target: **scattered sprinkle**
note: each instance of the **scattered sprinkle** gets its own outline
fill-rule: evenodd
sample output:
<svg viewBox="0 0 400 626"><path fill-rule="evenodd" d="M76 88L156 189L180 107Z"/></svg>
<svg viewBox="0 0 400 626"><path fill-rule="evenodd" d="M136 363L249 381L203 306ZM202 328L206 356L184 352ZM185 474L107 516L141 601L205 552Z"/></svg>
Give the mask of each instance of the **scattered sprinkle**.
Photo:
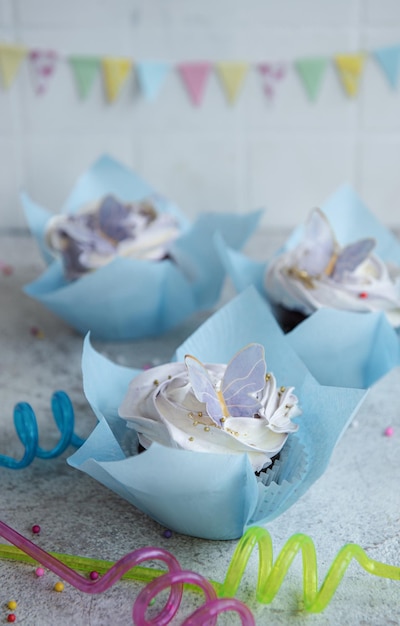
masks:
<svg viewBox="0 0 400 626"><path fill-rule="evenodd" d="M16 620L16 615L12 613L7 616L7 622L15 622Z"/></svg>
<svg viewBox="0 0 400 626"><path fill-rule="evenodd" d="M42 330L35 326L32 326L30 330L31 335L39 339L43 339L45 336Z"/></svg>
<svg viewBox="0 0 400 626"><path fill-rule="evenodd" d="M11 610L15 610L17 607L17 602L14 600L10 600L7 605L7 607Z"/></svg>
<svg viewBox="0 0 400 626"><path fill-rule="evenodd" d="M35 534L39 534L41 530L41 529L40 525L36 524L32 526L32 533Z"/></svg>
<svg viewBox="0 0 400 626"><path fill-rule="evenodd" d="M60 581L56 582L53 589L57 592L62 592L64 589L64 583Z"/></svg>
<svg viewBox="0 0 400 626"><path fill-rule="evenodd" d="M91 571L89 575L89 578L94 581L95 579L96 581L99 577L99 575L97 571Z"/></svg>
<svg viewBox="0 0 400 626"><path fill-rule="evenodd" d="M388 437L392 437L394 434L394 428L392 426L388 426L384 431L384 435Z"/></svg>
<svg viewBox="0 0 400 626"><path fill-rule="evenodd" d="M13 267L9 264L5 262L0 260L0 270L4 276L10 276L13 272Z"/></svg>
<svg viewBox="0 0 400 626"><path fill-rule="evenodd" d="M35 571L35 573L37 577L41 577L44 576L45 571L44 570L42 567L37 567Z"/></svg>
<svg viewBox="0 0 400 626"><path fill-rule="evenodd" d="M172 534L172 531L168 529L164 531L163 536L166 538L171 538Z"/></svg>

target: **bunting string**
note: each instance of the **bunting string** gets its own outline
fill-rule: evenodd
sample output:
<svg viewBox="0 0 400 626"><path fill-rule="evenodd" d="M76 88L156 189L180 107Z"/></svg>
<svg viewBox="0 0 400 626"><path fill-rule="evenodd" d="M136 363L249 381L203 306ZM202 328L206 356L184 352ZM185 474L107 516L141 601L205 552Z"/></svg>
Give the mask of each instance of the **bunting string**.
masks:
<svg viewBox="0 0 400 626"><path fill-rule="evenodd" d="M66 62L70 67L79 97L84 100L89 97L96 78L99 74L103 82L105 98L111 104L118 100L129 77L134 75L141 94L145 100L153 101L160 96L164 84L172 72L176 72L180 77L186 95L193 106L199 107L206 96L208 82L212 73L216 76L228 104L234 105L244 88L250 71L254 70L258 76L260 88L268 99L273 98L282 82L288 75L288 70L292 67L303 87L305 96L312 102L317 101L327 70L332 65L337 76L337 82L347 97L352 99L357 98L367 62L370 58L377 66L392 90L397 90L400 70L400 43L368 51L335 54L331 57L313 56L295 59L291 61L267 61L252 63L241 60L233 61L183 61L174 63L132 59L125 57L86 55L63 55L55 50L31 49L16 44L0 43L0 73L3 90L9 90L17 78L23 62L28 63L34 92L39 96L46 94L61 61Z"/></svg>

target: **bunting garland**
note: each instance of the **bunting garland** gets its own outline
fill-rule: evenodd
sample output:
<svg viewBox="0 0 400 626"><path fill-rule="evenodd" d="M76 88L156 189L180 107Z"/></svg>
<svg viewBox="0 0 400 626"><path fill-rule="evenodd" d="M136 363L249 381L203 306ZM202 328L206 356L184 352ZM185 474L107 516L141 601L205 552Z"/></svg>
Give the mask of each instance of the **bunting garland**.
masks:
<svg viewBox="0 0 400 626"><path fill-rule="evenodd" d="M29 49L17 44L0 43L0 68L1 82L4 89L9 90L15 81L23 61L27 58L35 93L39 95L45 94L61 60L65 60L69 63L79 96L84 101L89 95L97 76L101 73L103 80L105 96L109 103L116 102L130 74L134 73L140 92L146 100L153 101L157 98L170 72L174 70L179 74L190 101L195 107L199 107L203 102L210 74L214 72L225 95L228 104L233 105L238 99L250 70L256 70L260 78L261 88L268 99L272 99L276 93L278 86L288 75L289 63L268 61L253 63L242 61L195 61L175 63L156 61L137 61L124 57L108 57L75 55L63 56L53 50ZM398 87L400 74L400 43L367 52L345 53L335 55L331 58L324 56L316 56L296 59L291 62L310 101L315 102L318 98L325 75L330 63L334 66L338 74L339 82L349 99L357 96L368 56L374 60L390 86L394 90Z"/></svg>

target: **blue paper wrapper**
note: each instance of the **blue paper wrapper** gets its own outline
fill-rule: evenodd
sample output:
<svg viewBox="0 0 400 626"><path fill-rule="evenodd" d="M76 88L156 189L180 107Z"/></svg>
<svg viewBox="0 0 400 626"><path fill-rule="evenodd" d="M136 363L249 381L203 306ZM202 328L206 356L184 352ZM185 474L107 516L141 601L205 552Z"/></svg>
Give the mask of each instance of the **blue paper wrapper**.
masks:
<svg viewBox="0 0 400 626"><path fill-rule="evenodd" d="M358 240L371 237L376 241L375 253L383 261L400 267L400 242L389 229L382 225L379 221L368 209L350 186L344 184L320 208L326 216L341 246L345 246ZM305 225L302 224L295 228L283 246L270 259L260 262L250 259L236 250L232 249L221 234L216 234L216 243L220 256L236 290L240 292L250 285L255 286L258 291L268 299L264 284L265 276L269 266L274 259L291 250L299 244L304 232ZM270 302L273 309L275 303Z"/></svg>
<svg viewBox="0 0 400 626"><path fill-rule="evenodd" d="M47 223L53 214L33 202L26 194L22 194L22 202L30 229L37 241L48 268L39 278L25 287L25 292L45 306L82 334L90 331L95 338L110 340L126 340L159 335L178 325L196 311L205 310L213 306L219 297L225 275L225 270L215 246L213 236L218 231L232 249L240 249L259 223L260 211L243 216L226 213L204 213L191 225L175 205L158 197L157 209L174 214L182 229L182 235L171 245L171 259L152 261L118 257L107 265L72 281L66 281L61 260L55 260L46 244L44 235ZM61 212L73 215L82 207L108 194L113 194L121 201L136 201L156 194L145 181L110 157L104 155L80 177Z"/></svg>
<svg viewBox="0 0 400 626"><path fill-rule="evenodd" d="M400 362L398 343L395 333L382 314L365 314L362 329L355 314L346 313L353 321L344 327L342 313L327 310L323 316L313 316L292 334L284 335L264 300L254 288L248 288L205 322L176 352L174 360L183 361L185 354L191 354L204 363L227 363L235 352L252 342L264 345L268 371L273 373L281 385L294 386L302 412L296 420L299 425L298 431L290 435L278 459L268 471L256 477L246 454L213 454L168 448L154 443L144 452L137 453L136 433L117 414L130 382L139 372L112 363L93 349L88 338L84 339L83 376L85 394L100 422L84 444L68 461L72 466L85 472L111 489L164 526L179 533L210 539L232 539L240 537L248 526L263 524L277 517L300 498L324 472L334 448L364 397L366 388ZM324 339L329 334L330 344Z"/></svg>

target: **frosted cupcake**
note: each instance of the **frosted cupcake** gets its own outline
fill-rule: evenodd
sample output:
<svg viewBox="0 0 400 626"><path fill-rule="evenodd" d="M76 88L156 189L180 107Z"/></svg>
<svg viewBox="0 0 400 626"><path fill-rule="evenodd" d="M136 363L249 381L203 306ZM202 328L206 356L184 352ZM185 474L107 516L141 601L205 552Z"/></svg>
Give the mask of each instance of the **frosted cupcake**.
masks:
<svg viewBox="0 0 400 626"><path fill-rule="evenodd" d="M375 253L376 241L371 237L360 239L343 246L339 244L325 214L320 209L314 209L306 222L302 237L294 247L279 254L270 262L265 274L264 288L285 331L289 330L305 317L323 307L327 307L355 312L368 312L383 311L392 325L396 327L400 326L400 268L390 263L386 263Z"/></svg>

